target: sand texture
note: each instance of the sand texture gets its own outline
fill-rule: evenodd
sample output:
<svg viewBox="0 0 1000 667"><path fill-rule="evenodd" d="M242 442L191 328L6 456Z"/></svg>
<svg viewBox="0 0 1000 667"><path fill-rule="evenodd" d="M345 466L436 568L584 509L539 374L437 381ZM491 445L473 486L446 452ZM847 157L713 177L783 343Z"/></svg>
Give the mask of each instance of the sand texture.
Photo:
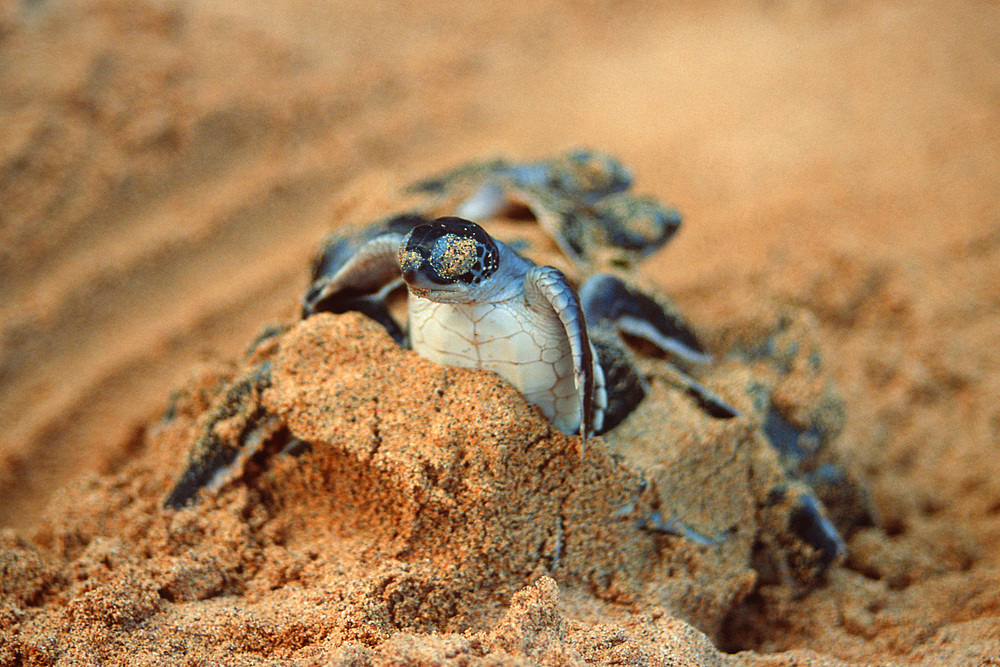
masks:
<svg viewBox="0 0 1000 667"><path fill-rule="evenodd" d="M0 1L0 664L709 665L995 665L1000 652L1000 221L1000 11L993 3L463 3ZM633 280L673 301L716 357L696 378L742 413L735 419L716 419L696 403L675 366L639 346L649 396L621 426L586 443L557 431L507 383L491 373L439 367L398 346L382 328L358 313L297 317L313 254L327 232L376 220L409 205L401 186L475 159L542 159L581 145L619 157L636 176L636 189L682 210L685 222L674 240L640 265ZM848 547L829 569L796 528L796 505L815 493ZM522 211L490 229L579 278L555 246ZM234 461L180 510L163 505L180 479L221 451ZM811 433L807 458L792 461L773 446L774 414Z"/></svg>

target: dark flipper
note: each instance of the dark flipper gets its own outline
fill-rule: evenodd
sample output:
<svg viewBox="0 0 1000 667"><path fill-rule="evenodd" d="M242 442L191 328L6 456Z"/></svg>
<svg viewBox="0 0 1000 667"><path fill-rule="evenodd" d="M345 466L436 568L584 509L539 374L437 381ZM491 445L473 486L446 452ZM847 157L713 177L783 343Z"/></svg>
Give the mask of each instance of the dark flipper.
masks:
<svg viewBox="0 0 1000 667"><path fill-rule="evenodd" d="M782 583L790 579L801 587L799 595L807 594L830 567L846 552L847 548L839 532L827 516L825 509L809 487L799 482L789 482L777 485L770 491L764 507L764 513L775 512L776 546L764 560L759 559L756 568L765 582Z"/></svg>
<svg viewBox="0 0 1000 667"><path fill-rule="evenodd" d="M814 423L804 427L798 426L784 417L772 404L765 415L761 428L769 443L778 454L781 463L789 477L805 483L826 509L831 522L844 534L848 536L860 527L875 525L877 521L877 513L865 485L847 471L842 463L831 458L828 446L831 436Z"/></svg>
<svg viewBox="0 0 1000 667"><path fill-rule="evenodd" d="M635 261L652 253L665 245L674 235L679 228L682 221L680 213L675 209L664 206L652 198L622 194L600 200L591 208L598 224L595 234L600 236L604 246L619 249L633 256Z"/></svg>
<svg viewBox="0 0 1000 667"><path fill-rule="evenodd" d="M637 371L631 354L621 342L618 336L604 329L592 328L590 340L597 354L597 360L603 370L608 404L605 410L603 425L599 433L608 431L620 424L638 405L646 395L646 384Z"/></svg>
<svg viewBox="0 0 1000 667"><path fill-rule="evenodd" d="M391 316L387 303L389 296L403 284L395 274L399 270L393 263L392 241L386 243L388 252L368 252L376 247L371 245L379 238L400 239L412 228L429 221L420 215L407 213L377 222L355 233L331 235L326 241L322 252L313 263L312 282L302 299L302 318L321 312L342 313L354 311L360 312L381 324L399 345L405 345L406 335L402 326ZM348 272L354 275L347 275L342 271L350 265Z"/></svg>
<svg viewBox="0 0 1000 667"><path fill-rule="evenodd" d="M716 419L730 419L743 415L740 411L717 395L714 391L685 374L678 371L685 384L685 392L710 416Z"/></svg>
<svg viewBox="0 0 1000 667"><path fill-rule="evenodd" d="M595 274L580 287L580 295L588 325L610 328L646 340L662 350L689 362L707 363L711 358L681 317L668 307L610 274Z"/></svg>
<svg viewBox="0 0 1000 667"><path fill-rule="evenodd" d="M837 530L826 516L819 501L811 494L804 494L799 499L789 518L789 527L792 532L820 553L819 565L820 574L824 572L840 555L846 552L846 546Z"/></svg>
<svg viewBox="0 0 1000 667"><path fill-rule="evenodd" d="M669 517L664 517L661 511L654 511L650 515L639 520L638 525L639 529L667 535L672 535L685 538L696 544L703 546L719 546L725 543L729 536L729 532L722 532L714 536L707 535L699 532L673 516Z"/></svg>
<svg viewBox="0 0 1000 667"><path fill-rule="evenodd" d="M258 451L278 428L268 418L260 404L260 395L271 383L270 363L266 362L254 367L251 371L235 380L215 406L204 428L203 434L191 450L187 467L163 503L167 508L178 509L189 503L201 489L212 486L227 475L238 462ZM238 433L235 438L228 438L219 434L215 427L222 422L231 420L238 425ZM232 432L228 427L225 432Z"/></svg>
<svg viewBox="0 0 1000 667"><path fill-rule="evenodd" d="M598 355L608 386L609 403L603 430L608 430L621 421L635 408L645 395L645 386L636 371L620 334L625 333L645 340L664 352L672 353L690 361L706 361L710 358L691 331L678 316L656 300L609 274L598 274L585 281L579 292L587 323L598 351ZM727 419L740 415L739 411L724 401L708 388L678 370L678 376L686 391L708 415L718 419Z"/></svg>
<svg viewBox="0 0 1000 667"><path fill-rule="evenodd" d="M319 312L329 312L335 314L339 314L347 312L359 312L381 324L399 345L405 346L407 338L405 331L391 314L386 302L389 294L382 290L372 295L363 295L346 298L340 295L334 295L316 299L316 294L320 292L325 285L321 283L312 283L303 300L303 318ZM401 283L392 287L402 287Z"/></svg>

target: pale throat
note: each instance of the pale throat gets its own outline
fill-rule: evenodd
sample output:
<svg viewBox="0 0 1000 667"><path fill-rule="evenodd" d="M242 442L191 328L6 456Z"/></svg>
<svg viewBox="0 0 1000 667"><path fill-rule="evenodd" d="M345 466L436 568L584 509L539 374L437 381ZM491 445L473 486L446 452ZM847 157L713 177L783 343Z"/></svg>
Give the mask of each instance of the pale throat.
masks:
<svg viewBox="0 0 1000 667"><path fill-rule="evenodd" d="M559 321L534 310L525 303L523 294L503 301L478 304L452 304L438 303L410 294L409 305L410 338L414 351L432 362L448 366L486 369L497 373L516 387L529 402L539 406L545 415L566 433L579 426L580 417L574 378L573 361L568 341Z"/></svg>

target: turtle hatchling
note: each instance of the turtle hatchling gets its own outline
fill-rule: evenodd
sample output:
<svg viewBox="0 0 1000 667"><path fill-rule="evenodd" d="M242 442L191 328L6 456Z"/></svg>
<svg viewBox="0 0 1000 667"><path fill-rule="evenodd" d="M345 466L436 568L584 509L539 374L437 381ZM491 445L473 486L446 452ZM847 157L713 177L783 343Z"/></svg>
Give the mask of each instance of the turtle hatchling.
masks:
<svg viewBox="0 0 1000 667"><path fill-rule="evenodd" d="M631 266L666 244L678 230L681 220L680 213L649 196L637 195L630 191L633 179L628 170L614 158L600 151L576 149L550 159L516 164L503 159L474 162L412 184L407 192L427 197L419 210L424 216L455 215L480 223L520 208L525 208L576 267L589 271Z"/></svg>
<svg viewBox="0 0 1000 667"><path fill-rule="evenodd" d="M413 227L405 236L391 231L368 240L312 297L318 301L333 301L338 293L350 298L380 290L401 275L408 289L409 337L412 348L427 359L443 365L491 370L508 380L564 433L579 432L584 438L603 427L607 398L605 377L589 339L583 309L575 291L558 268L535 265L489 235L481 226L458 217L445 217Z"/></svg>
<svg viewBox="0 0 1000 667"><path fill-rule="evenodd" d="M499 160L475 162L409 186L404 196L417 198L394 214L361 227L342 226L324 240L302 302L301 316L358 311L381 324L397 343L440 365L491 370L510 383L560 431L586 438L615 429L658 387L648 382L630 347L664 356L667 363L643 359L643 369L669 367L670 373L650 372L650 377L678 387L710 419L729 419L743 414L689 374L713 359L673 305L659 290L639 288L628 270L667 242L681 225L679 213L649 197L631 193L632 175L613 158L597 151L572 151L552 159L521 163ZM764 416L761 431L786 465L785 475L764 501L767 511L787 518L787 532L818 555L819 574L844 552L844 544L814 491L850 489L820 457L810 454L836 431L804 421L782 422L763 381L754 381L737 402ZM166 507L183 508L202 489L216 486L245 460L270 446L292 454L305 448L258 400L271 384L270 361L262 361L232 382L207 416L188 466L165 501ZM636 519L638 529L684 536L706 546L722 544L726 534L699 533L672 515L669 507L655 507ZM648 410L639 410L632 424L658 418ZM769 359L777 343L762 348Z"/></svg>
<svg viewBox="0 0 1000 667"><path fill-rule="evenodd" d="M619 272L664 244L678 228L680 215L650 198L630 194L631 176L616 160L599 152L577 150L551 160L520 164L497 160L474 163L412 185L407 191L429 197L412 210L355 230L340 231L329 236L313 268L313 281L303 298L303 317L318 312L360 311L380 322L400 344L439 364L492 370L508 380L561 431L587 436L614 428L640 403L647 389L621 334L643 339L681 362L699 364L712 359L671 304L630 284ZM477 223L454 214L485 220L503 216L516 206L524 206L571 263L574 281L552 266L539 266L492 236ZM739 413L688 375L679 372L688 393L713 417L730 418ZM389 298L404 283L408 289L408 329L390 314Z"/></svg>

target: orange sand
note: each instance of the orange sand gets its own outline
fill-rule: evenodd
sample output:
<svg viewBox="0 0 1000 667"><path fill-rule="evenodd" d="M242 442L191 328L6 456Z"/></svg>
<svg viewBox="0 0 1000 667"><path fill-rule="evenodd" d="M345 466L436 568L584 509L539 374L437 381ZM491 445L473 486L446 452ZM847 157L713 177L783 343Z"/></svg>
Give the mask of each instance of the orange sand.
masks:
<svg viewBox="0 0 1000 667"><path fill-rule="evenodd" d="M1000 9L990 3L786 3L647 6L641 3L438 4L157 2L0 3L0 526L0 663L288 664L574 664L988 664L1000 654L1000 364L995 349L1000 331ZM675 205L686 215L679 237L642 267L643 277L670 292L716 351L766 330L788 309L803 313L846 410L846 428L834 444L838 458L870 486L879 521L851 536L849 555L812 594L799 598L783 583L758 582L746 558L755 530L767 521L737 499L753 498L760 479L735 473L772 470L744 424L706 431L667 388L657 396L672 408L635 431L637 445L618 460L615 438L597 439L583 455L494 377L434 367L402 354L357 318L320 318L291 330L276 350L276 385L261 398L296 430L333 447L247 465L243 475L189 510L164 513L160 505L198 434L198 420L263 324L293 319L314 247L328 228L385 214L394 185L490 154L539 158L579 144L607 149L633 169L640 189ZM709 488L733 501L721 510L677 504L695 526L746 525L720 553L595 519L634 491L633 467L654 465L681 499ZM699 466L694 441L742 452L719 481ZM679 439L678 450L655 461L639 437L657 427ZM722 392L745 371L724 364L712 379ZM779 388L792 406L814 389L805 382ZM426 441L406 435L415 414L431 435ZM174 422L159 419L177 387ZM413 401L415 382L442 390ZM548 516L565 525L558 551ZM316 368L341 369L321 382Z"/></svg>

